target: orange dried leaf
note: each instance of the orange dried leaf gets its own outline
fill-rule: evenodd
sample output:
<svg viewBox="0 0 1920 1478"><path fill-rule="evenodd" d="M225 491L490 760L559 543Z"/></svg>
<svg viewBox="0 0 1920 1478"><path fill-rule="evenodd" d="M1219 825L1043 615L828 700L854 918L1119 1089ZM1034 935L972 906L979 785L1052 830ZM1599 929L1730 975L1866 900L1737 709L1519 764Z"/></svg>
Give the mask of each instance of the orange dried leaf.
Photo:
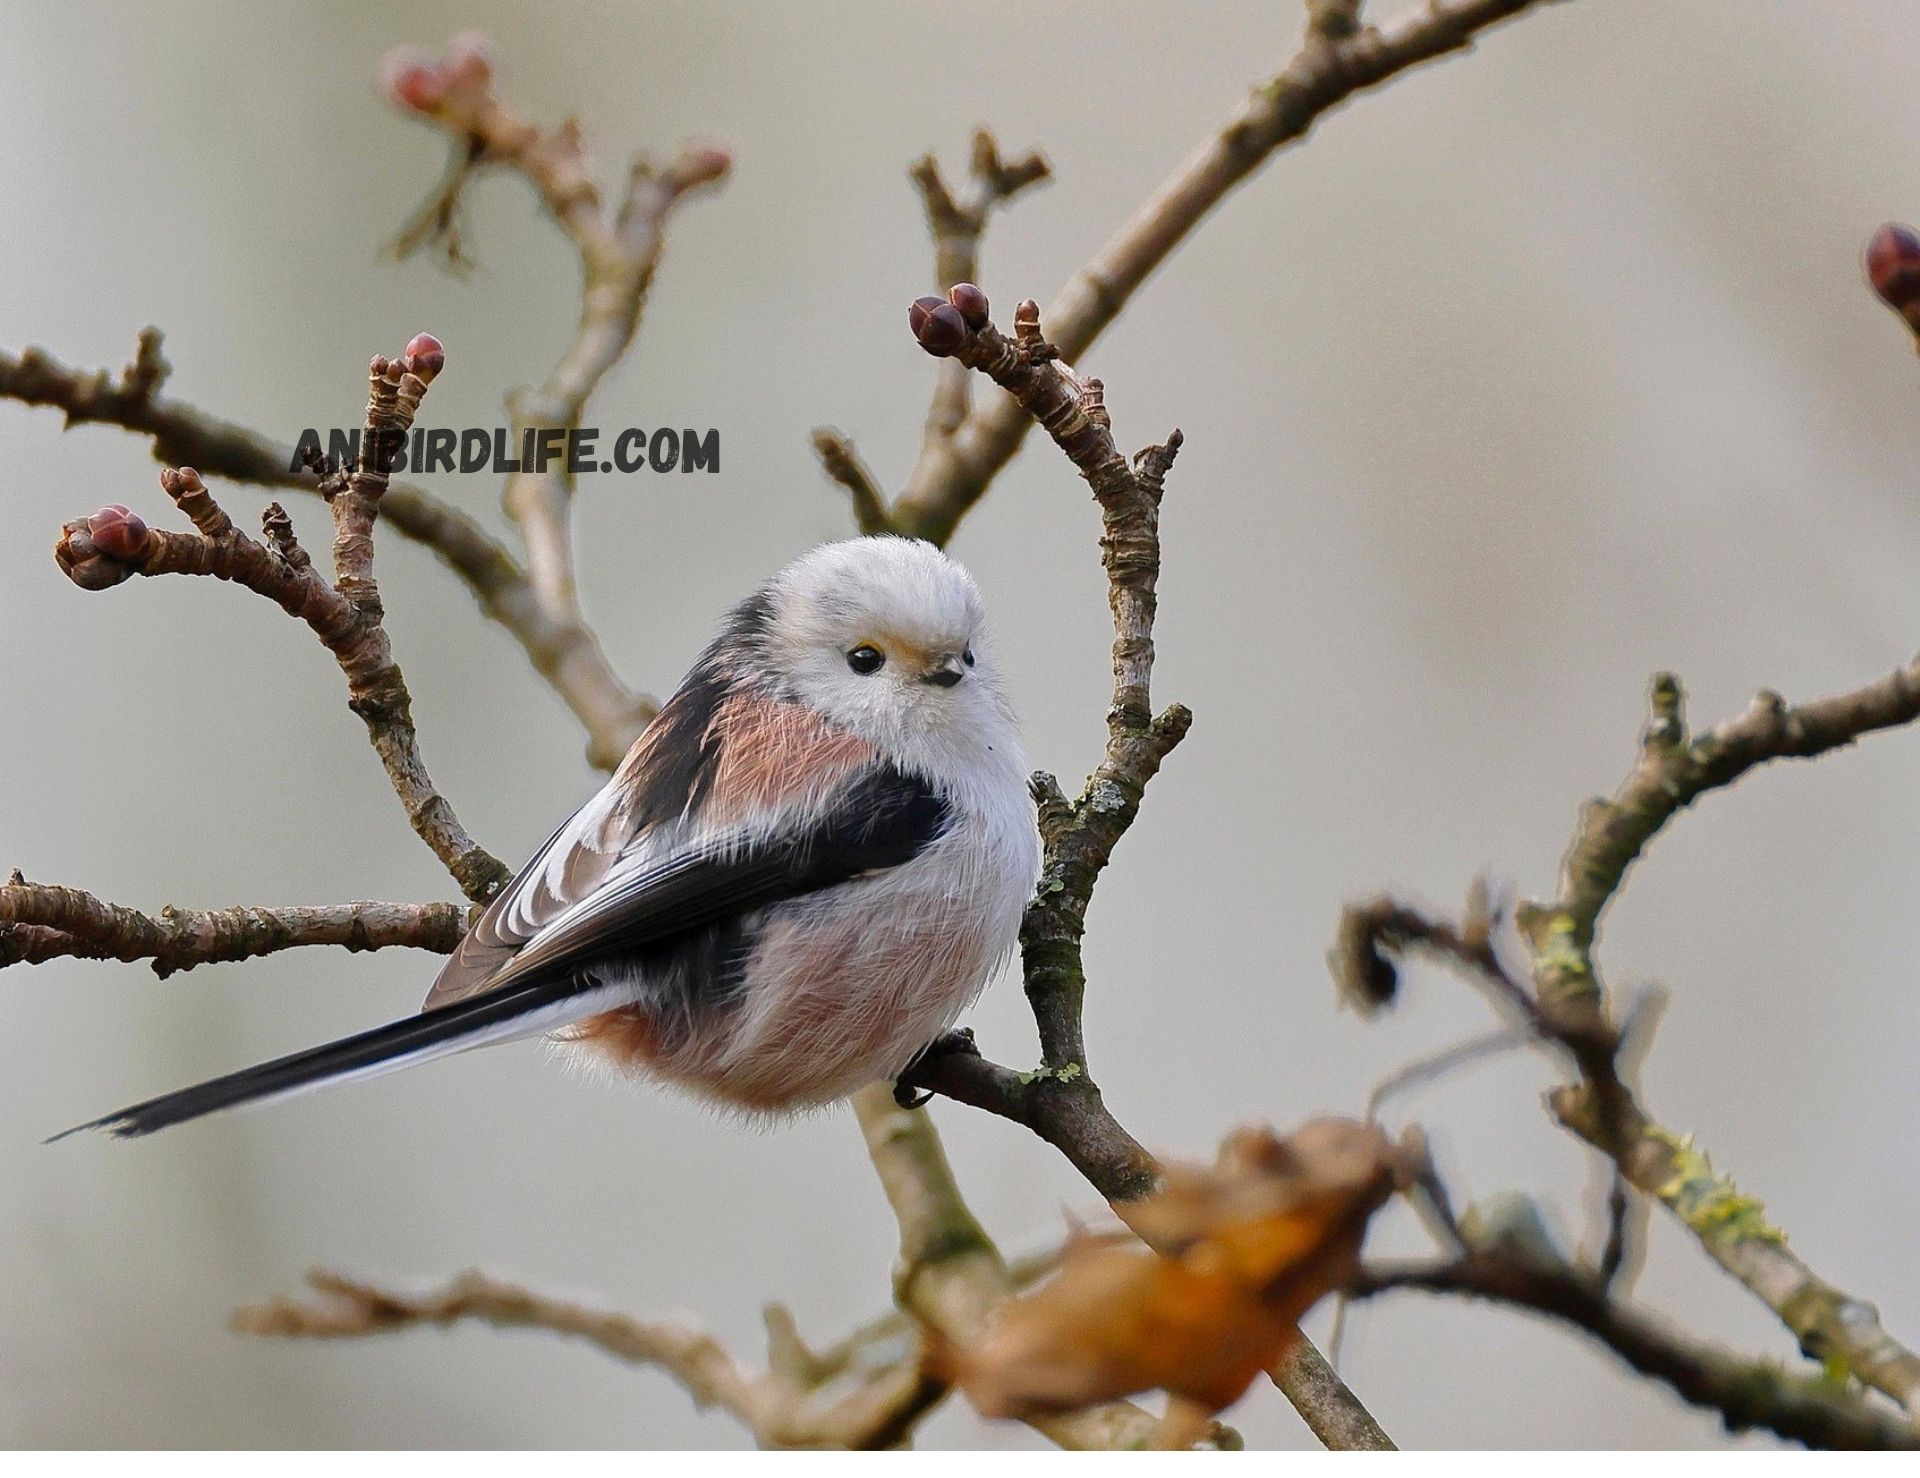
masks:
<svg viewBox="0 0 1920 1478"><path fill-rule="evenodd" d="M1331 1119L1312 1122L1284 1140L1266 1129L1238 1131L1224 1146L1217 1166L1172 1168L1163 1192L1126 1211L1130 1226L1161 1252L1073 1239L1053 1282L1000 1308L985 1338L971 1349L950 1353L955 1377L978 1410L989 1416L1029 1417L1159 1389L1217 1412L1233 1402L1295 1342L1301 1315L1352 1272L1369 1217L1406 1178L1405 1156L1374 1126Z"/></svg>

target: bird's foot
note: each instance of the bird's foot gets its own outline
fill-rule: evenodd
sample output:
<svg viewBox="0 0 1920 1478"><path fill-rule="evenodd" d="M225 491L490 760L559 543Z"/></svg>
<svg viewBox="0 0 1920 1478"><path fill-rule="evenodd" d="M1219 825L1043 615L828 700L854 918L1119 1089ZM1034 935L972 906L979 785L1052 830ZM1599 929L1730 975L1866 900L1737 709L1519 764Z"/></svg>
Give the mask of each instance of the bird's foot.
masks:
<svg viewBox="0 0 1920 1478"><path fill-rule="evenodd" d="M893 1091L894 1102L901 1108L911 1110L921 1108L935 1096L930 1090L915 1089L908 1081L916 1070L931 1059L956 1054L979 1057L980 1053L971 1028L959 1028L945 1032L918 1052L897 1079Z"/></svg>

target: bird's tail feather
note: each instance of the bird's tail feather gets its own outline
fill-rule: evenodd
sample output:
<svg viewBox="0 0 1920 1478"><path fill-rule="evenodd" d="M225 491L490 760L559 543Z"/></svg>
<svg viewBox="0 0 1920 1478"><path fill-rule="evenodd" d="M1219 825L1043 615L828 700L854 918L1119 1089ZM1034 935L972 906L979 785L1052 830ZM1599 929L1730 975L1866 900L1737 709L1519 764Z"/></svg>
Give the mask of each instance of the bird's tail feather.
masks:
<svg viewBox="0 0 1920 1478"><path fill-rule="evenodd" d="M372 1077L483 1045L547 1032L617 1004L614 992L567 978L512 986L151 1099L56 1135L55 1140L89 1129L106 1129L118 1137L136 1137L227 1108L289 1096L334 1083Z"/></svg>

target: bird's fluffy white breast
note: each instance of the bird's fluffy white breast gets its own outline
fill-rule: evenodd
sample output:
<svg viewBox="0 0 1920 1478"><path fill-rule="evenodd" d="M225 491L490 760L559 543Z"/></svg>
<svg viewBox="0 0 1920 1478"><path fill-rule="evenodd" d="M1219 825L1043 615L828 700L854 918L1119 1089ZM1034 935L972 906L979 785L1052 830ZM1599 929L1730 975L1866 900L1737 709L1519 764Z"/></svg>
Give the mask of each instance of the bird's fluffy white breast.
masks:
<svg viewBox="0 0 1920 1478"><path fill-rule="evenodd" d="M1031 813L1016 763L992 785L977 776L948 792L953 813L947 830L910 862L773 907L765 915L744 1001L728 1015L722 1034L690 1042L682 1059L656 1065L699 1086L716 1087L735 1101L797 1104L831 1102L867 1084L895 1077L918 1052L951 1026L1013 950L1040 861Z"/></svg>

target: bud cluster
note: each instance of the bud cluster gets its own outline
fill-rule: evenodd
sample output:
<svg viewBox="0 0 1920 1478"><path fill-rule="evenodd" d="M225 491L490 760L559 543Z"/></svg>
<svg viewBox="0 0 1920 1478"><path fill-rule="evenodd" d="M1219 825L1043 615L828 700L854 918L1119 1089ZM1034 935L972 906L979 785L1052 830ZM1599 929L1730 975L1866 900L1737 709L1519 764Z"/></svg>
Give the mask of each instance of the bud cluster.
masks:
<svg viewBox="0 0 1920 1478"><path fill-rule="evenodd" d="M987 326L989 319L989 301L984 292L972 283L961 283L952 287L945 299L929 296L919 298L909 307L909 326L923 350L936 357L949 357L957 353L974 333Z"/></svg>

